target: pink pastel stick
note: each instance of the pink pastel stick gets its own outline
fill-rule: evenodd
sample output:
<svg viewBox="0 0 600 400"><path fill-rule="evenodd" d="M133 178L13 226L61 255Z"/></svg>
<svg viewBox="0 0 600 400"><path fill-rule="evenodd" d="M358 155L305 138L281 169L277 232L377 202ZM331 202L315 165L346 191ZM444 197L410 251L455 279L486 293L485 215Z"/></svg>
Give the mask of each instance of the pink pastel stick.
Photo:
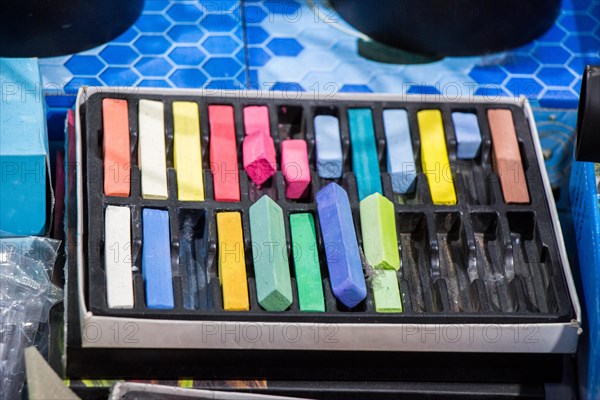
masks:
<svg viewBox="0 0 600 400"><path fill-rule="evenodd" d="M265 106L249 106L244 109L244 124L246 136L243 142L243 160L244 168L250 178L256 185L260 186L275 174L277 168L274 142L270 134L270 128L268 108Z"/></svg>
<svg viewBox="0 0 600 400"><path fill-rule="evenodd" d="M286 197L290 199L299 199L305 196L311 181L308 158L307 143L303 140L286 140L281 143L281 158L282 170L286 183Z"/></svg>
<svg viewBox="0 0 600 400"><path fill-rule="evenodd" d="M256 133L260 133L265 135L270 136L269 110L267 106L248 106L244 108L244 119L245 135L252 135Z"/></svg>

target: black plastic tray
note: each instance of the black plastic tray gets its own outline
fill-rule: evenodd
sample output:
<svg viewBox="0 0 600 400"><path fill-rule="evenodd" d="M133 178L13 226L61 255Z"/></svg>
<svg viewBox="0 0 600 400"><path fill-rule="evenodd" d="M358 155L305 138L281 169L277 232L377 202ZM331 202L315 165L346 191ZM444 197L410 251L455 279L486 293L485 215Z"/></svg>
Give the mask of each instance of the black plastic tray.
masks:
<svg viewBox="0 0 600 400"><path fill-rule="evenodd" d="M271 99L219 98L207 96L152 95L97 93L90 96L81 108L84 194L85 291L88 307L93 314L137 318L236 321L344 323L528 323L569 321L573 315L554 229L529 124L522 108L516 105L444 103L337 101L318 101ZM300 313L294 284L294 303L287 312L275 313L263 311L256 300L248 214L249 207L264 194L271 196L283 209L285 216L297 212L311 212L318 219L313 195L332 180L319 179L316 173L313 117L321 113L339 117L344 158L344 174L337 182L348 191L360 244L359 206L355 177L352 171L347 108L372 108L384 196L395 203L402 267L398 274L404 309L403 313L385 314L375 313L372 292L369 286L367 299L350 311L337 304L330 289L325 255L318 222L316 226L327 311L323 313ZM261 190L251 182L243 169L241 151L244 134L242 111L245 105L269 105L272 132L279 158L279 143L288 137L306 139L308 146L312 180L310 194L304 201L286 200L284 176L279 171ZM145 207L168 209L170 218L175 308L170 311L145 308L143 280L141 274L141 210ZM133 222L132 235L135 305L133 309L109 309L106 303L103 242L104 208L108 205L126 205L131 207ZM176 178L173 162L173 119L171 107L173 101L196 101L200 109L206 202L181 202L177 200ZM241 211L242 217L251 308L249 312L227 312L223 310L217 270L216 213L220 211ZM140 172L137 164L138 102L141 98L163 101L165 105L165 121L169 200L142 200L140 192ZM180 217L181 210L201 210L204 217L208 252L206 263L212 289L214 307L207 311L184 309L182 305L182 284L178 268ZM107 97L128 99L131 136L131 194L128 198L108 197L103 194L102 169L102 99ZM214 202L208 150L209 129L207 108L211 104L229 104L234 106L240 176L241 199L239 203ZM491 141L486 111L491 108L507 108L512 110L531 199L528 205L504 205L499 179L491 166ZM432 204L426 177L420 170L420 144L416 113L422 109L440 109L443 115L447 144L458 200L455 206L438 206ZM403 108L408 112L418 175L415 195L403 202L393 193L386 167L385 138L381 111L389 108ZM483 140L480 157L466 161L456 159L456 142L451 116L452 111L473 112L477 114ZM489 261L505 278L512 267L515 277L497 285L498 274L486 274L483 265ZM478 271L480 278L470 281L468 268ZM288 218L285 218L289 255L291 250ZM290 265L291 276L294 280L294 268Z"/></svg>

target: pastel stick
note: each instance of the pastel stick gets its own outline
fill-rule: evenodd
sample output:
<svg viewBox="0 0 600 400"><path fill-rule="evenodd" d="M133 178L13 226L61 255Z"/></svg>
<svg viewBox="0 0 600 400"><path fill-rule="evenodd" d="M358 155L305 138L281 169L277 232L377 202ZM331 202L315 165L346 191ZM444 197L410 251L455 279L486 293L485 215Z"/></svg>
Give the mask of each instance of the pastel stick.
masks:
<svg viewBox="0 0 600 400"><path fill-rule="evenodd" d="M331 183L319 191L316 196L317 206L321 230L326 253L327 263L332 288L335 298L348 308L352 308L356 306L366 298L366 286L362 264L348 196L345 190L335 183Z"/></svg>
<svg viewBox="0 0 600 400"><path fill-rule="evenodd" d="M416 166L411 137L407 111L398 109L389 109L383 111L383 115L384 127L387 145L387 169L392 181L392 188L395 193L406 194L414 191L417 174L417 170Z"/></svg>
<svg viewBox="0 0 600 400"><path fill-rule="evenodd" d="M286 197L289 199L302 199L306 194L311 182L311 177L308 162L308 151L306 141L302 140L285 140L281 142L281 167L286 183Z"/></svg>
<svg viewBox="0 0 600 400"><path fill-rule="evenodd" d="M105 263L107 298L107 304L109 308L133 308L134 304L132 273L131 248L131 213L129 207L107 206L105 212L105 224L104 228L105 236L104 255Z"/></svg>
<svg viewBox="0 0 600 400"><path fill-rule="evenodd" d="M128 104L127 100L105 98L102 102L103 126L104 179L104 192L106 196L128 197L130 193L130 131L128 109Z"/></svg>
<svg viewBox="0 0 600 400"><path fill-rule="evenodd" d="M393 203L381 195L377 193L368 197L360 202L360 213L364 255L369 265L373 267L375 271L370 280L374 295L376 312L402 312L402 305L396 271L400 270L400 260L396 228L396 217Z"/></svg>
<svg viewBox="0 0 600 400"><path fill-rule="evenodd" d="M270 126L268 110L267 106L248 106L244 108L244 123L246 135L243 144L243 162L244 168L252 181L259 186L263 184L275 174L277 168L274 142L270 134Z"/></svg>
<svg viewBox="0 0 600 400"><path fill-rule="evenodd" d="M138 123L139 135L138 152L139 166L141 173L141 185L142 197L146 199L167 199L168 195L167 186L165 141L164 118L164 105L161 101L143 100L139 100L139 107Z"/></svg>
<svg viewBox="0 0 600 400"><path fill-rule="evenodd" d="M394 204L378 192L360 201L360 215L364 254L368 263L375 268L382 269L389 269L397 271L400 269L400 259L399 255L395 216Z"/></svg>
<svg viewBox="0 0 600 400"><path fill-rule="evenodd" d="M299 213L290 215L290 225L294 265L297 285L300 310L307 312L324 312L325 310L323 290L314 220L312 214L308 213Z"/></svg>
<svg viewBox="0 0 600 400"><path fill-rule="evenodd" d="M319 115L314 118L314 126L316 146L317 170L319 177L327 179L336 179L342 177L343 167L343 157L340 132L340 127L338 118L328 115Z"/></svg>
<svg viewBox="0 0 600 400"><path fill-rule="evenodd" d="M240 202L240 194L238 162L236 136L235 132L234 111L232 106L224 105L210 105L208 108L210 131L210 157L211 169L213 177L214 195L216 201L231 202Z"/></svg>
<svg viewBox="0 0 600 400"><path fill-rule="evenodd" d="M293 302L289 264L287 258L287 247L283 214L283 210L269 196L264 196L250 207L249 212L255 277L258 301L262 308L268 311L285 311Z"/></svg>
<svg viewBox="0 0 600 400"><path fill-rule="evenodd" d="M203 173L201 140L200 137L200 121L198 104L194 102L188 102L178 101L173 103L172 107L174 123L174 165L177 177L178 199L182 201L205 201Z"/></svg>
<svg viewBox="0 0 600 400"><path fill-rule="evenodd" d="M359 201L370 195L377 192L382 193L381 181L372 114L371 109L352 109L348 110L349 123L352 153L352 167L357 181Z"/></svg>
<svg viewBox="0 0 600 400"><path fill-rule="evenodd" d="M241 216L239 212L218 212L217 217L218 255L218 271L222 290L223 302L224 311L246 311L250 310L243 237Z"/></svg>
<svg viewBox="0 0 600 400"><path fill-rule="evenodd" d="M421 142L421 154L422 168L427 178L433 203L436 205L453 205L457 202L452 173L448 155L441 112L438 110L422 110L417 113Z"/></svg>
<svg viewBox="0 0 600 400"><path fill-rule="evenodd" d="M478 122L477 115L473 113L453 112L452 116L457 144L457 158L462 159L475 159L479 153L482 141L481 134Z"/></svg>
<svg viewBox="0 0 600 400"><path fill-rule="evenodd" d="M194 215L180 213L179 256L179 270L182 280L183 308L192 310L196 309L203 310L207 310L212 302L212 297L209 289L207 272L206 267L207 245L205 236L205 218L203 214L199 216L204 211L194 210Z"/></svg>
<svg viewBox="0 0 600 400"><path fill-rule="evenodd" d="M245 134L248 135L259 134L267 136L271 135L269 115L269 108L266 106L246 106L243 111L244 119L244 124Z"/></svg>
<svg viewBox="0 0 600 400"><path fill-rule="evenodd" d="M148 308L155 309L170 309L174 307L171 261L170 248L169 221L169 215L167 211L160 210L156 209L144 208L142 212L143 239L142 250L142 274L144 279L146 292L146 304Z"/></svg>
<svg viewBox="0 0 600 400"><path fill-rule="evenodd" d="M403 308L400 294L397 273L393 270L382 270L375 270L371 278L371 283L374 295L375 307L376 312L383 313L399 313L403 311Z"/></svg>
<svg viewBox="0 0 600 400"><path fill-rule="evenodd" d="M511 110L505 109L490 109L488 112L488 118L492 140L492 156L494 170L499 176L505 203L510 204L526 204L530 202L530 199L523 165Z"/></svg>

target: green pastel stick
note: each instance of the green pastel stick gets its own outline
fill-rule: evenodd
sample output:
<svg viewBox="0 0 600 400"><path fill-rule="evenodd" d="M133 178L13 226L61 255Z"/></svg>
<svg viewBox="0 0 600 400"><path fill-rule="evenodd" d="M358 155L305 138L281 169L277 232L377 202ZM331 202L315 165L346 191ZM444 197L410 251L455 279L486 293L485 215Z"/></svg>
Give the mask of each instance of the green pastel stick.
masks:
<svg viewBox="0 0 600 400"><path fill-rule="evenodd" d="M399 313L403 311L402 303L399 290L398 279L395 270L381 270L375 270L371 280L374 296L376 312L383 313Z"/></svg>
<svg viewBox="0 0 600 400"><path fill-rule="evenodd" d="M290 225L293 255L300 310L308 312L324 312L325 310L322 282L316 237L315 225L313 216L309 213L299 213L290 215Z"/></svg>
<svg viewBox="0 0 600 400"><path fill-rule="evenodd" d="M249 212L254 266L258 303L267 311L285 311L293 302L289 265L287 259L286 239L283 215L282 209L269 197L265 195L249 208Z"/></svg>
<svg viewBox="0 0 600 400"><path fill-rule="evenodd" d="M398 271L400 268L400 261L397 237L394 206L393 203L379 193L375 193L367 197L360 202L360 214L364 253L367 261L371 266L377 269L388 269Z"/></svg>

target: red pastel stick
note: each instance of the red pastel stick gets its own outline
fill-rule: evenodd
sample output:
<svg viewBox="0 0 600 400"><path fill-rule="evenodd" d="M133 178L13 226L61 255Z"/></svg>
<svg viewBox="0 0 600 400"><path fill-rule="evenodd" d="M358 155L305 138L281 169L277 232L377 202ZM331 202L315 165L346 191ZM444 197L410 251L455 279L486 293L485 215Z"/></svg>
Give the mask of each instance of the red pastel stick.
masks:
<svg viewBox="0 0 600 400"><path fill-rule="evenodd" d="M213 180L215 201L232 202L240 202L239 174L235 130L234 111L232 106L222 105L212 105L208 107L210 131L210 157L211 169Z"/></svg>

